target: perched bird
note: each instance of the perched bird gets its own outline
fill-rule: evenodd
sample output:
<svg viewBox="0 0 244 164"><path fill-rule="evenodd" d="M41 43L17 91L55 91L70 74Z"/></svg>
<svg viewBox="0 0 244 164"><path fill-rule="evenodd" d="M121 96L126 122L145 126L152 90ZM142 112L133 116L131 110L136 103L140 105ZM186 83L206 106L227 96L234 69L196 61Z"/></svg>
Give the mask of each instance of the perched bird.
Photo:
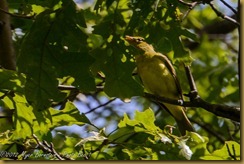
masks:
<svg viewBox="0 0 244 164"><path fill-rule="evenodd" d="M141 79L146 91L156 96L165 97L178 100L183 100L182 91L178 80L176 75L176 71L170 61L166 56L159 53L154 50L153 46L145 42L144 38L138 37L126 36L125 39L128 42L133 46L139 50L138 54L134 55L135 57L137 68L137 72ZM186 130L189 131L194 131L192 126L186 115L183 107L167 103L163 103L163 105L174 118L176 121L179 128L181 134L184 135L186 134Z"/></svg>

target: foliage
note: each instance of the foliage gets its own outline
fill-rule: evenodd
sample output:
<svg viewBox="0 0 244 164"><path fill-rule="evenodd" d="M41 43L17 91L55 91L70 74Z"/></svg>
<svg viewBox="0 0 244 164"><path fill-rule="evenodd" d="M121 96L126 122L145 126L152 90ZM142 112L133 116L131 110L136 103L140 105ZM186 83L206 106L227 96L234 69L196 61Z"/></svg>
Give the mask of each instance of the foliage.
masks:
<svg viewBox="0 0 244 164"><path fill-rule="evenodd" d="M122 39L126 35L137 35L142 36L160 52L168 55L176 67L185 94L190 91L184 71L181 67L182 62L190 64L200 96L210 103L218 103L239 106L240 100L239 91L238 60L237 51L238 35L236 30L230 32L223 37L198 31L220 19L210 7L205 7L194 8L183 20L183 16L187 11L188 7L175 0L168 0L164 1L152 0L145 1L141 0L98 0L92 4L83 3L79 4L66 0L44 0L40 1L26 0L8 0L10 12L14 14L12 21L14 29L14 38L17 55L17 71L0 70L0 111L7 117L0 118L0 138L1 158L5 160L10 159L47 159L104 160L234 160L240 160L240 133L239 124L217 116L200 108L189 108L187 113L197 131L180 137L177 128L168 125L174 125L174 119L165 111L159 110L155 104L143 98L143 88L138 78L132 75L135 65L132 55L135 51ZM76 126L83 127L78 135L69 131ZM187 44L195 42L200 45L194 49L187 48ZM63 130L58 128L66 126Z"/></svg>

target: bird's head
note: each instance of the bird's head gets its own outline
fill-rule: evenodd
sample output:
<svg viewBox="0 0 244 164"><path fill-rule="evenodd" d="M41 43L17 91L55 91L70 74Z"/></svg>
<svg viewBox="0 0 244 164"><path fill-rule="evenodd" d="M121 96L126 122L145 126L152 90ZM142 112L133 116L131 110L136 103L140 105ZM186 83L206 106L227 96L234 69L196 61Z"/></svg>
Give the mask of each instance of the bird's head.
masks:
<svg viewBox="0 0 244 164"><path fill-rule="evenodd" d="M134 36L130 36L126 35L125 38L126 41L131 45L135 47L140 50L145 51L143 52L148 51L154 51L153 47L147 43L146 43L144 38L142 37L136 36L132 37Z"/></svg>
<svg viewBox="0 0 244 164"><path fill-rule="evenodd" d="M143 37L135 36L134 37L126 35L125 38L125 40L131 44L131 45L135 46L143 42L145 42L145 39Z"/></svg>

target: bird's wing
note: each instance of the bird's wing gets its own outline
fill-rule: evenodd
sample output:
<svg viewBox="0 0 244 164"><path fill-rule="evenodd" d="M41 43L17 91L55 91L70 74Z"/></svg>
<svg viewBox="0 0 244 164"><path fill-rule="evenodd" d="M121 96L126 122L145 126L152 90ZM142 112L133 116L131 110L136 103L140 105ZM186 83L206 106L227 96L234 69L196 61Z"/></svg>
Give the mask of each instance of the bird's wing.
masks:
<svg viewBox="0 0 244 164"><path fill-rule="evenodd" d="M162 53L157 53L158 56L160 60L162 60L165 64L165 65L168 69L172 75L174 79L177 89L178 92L181 99L183 100L183 96L181 87L177 76L176 77L176 72L172 64L171 63L171 62L166 56L161 54Z"/></svg>
<svg viewBox="0 0 244 164"><path fill-rule="evenodd" d="M136 66L132 72L132 76L138 75L138 71Z"/></svg>

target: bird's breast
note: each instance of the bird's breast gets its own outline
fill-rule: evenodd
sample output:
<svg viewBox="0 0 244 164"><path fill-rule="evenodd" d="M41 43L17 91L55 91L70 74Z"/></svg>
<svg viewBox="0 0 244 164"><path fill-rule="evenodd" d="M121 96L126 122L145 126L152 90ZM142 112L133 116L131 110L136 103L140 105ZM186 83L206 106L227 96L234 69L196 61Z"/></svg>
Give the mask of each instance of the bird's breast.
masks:
<svg viewBox="0 0 244 164"><path fill-rule="evenodd" d="M165 65L164 62L155 56L150 58L141 56L136 60L137 65L138 73L141 79L146 90L151 93L159 96L171 98L179 98L177 88L175 82L175 80L169 70Z"/></svg>

